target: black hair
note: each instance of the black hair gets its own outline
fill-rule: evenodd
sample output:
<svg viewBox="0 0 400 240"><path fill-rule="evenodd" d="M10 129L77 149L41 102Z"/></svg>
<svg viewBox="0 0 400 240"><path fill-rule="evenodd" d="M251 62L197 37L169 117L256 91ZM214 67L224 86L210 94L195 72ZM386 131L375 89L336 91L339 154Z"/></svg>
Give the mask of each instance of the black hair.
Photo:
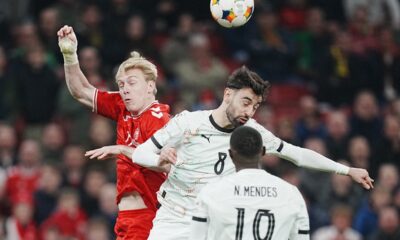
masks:
<svg viewBox="0 0 400 240"><path fill-rule="evenodd" d="M263 143L261 135L258 131L253 128L246 126L240 126L234 130L231 136L230 141L230 147L233 151L242 156L246 158L253 158L261 154L263 150Z"/></svg>
<svg viewBox="0 0 400 240"><path fill-rule="evenodd" d="M234 89L251 88L254 92L257 95L262 96L264 100L265 99L265 95L267 95L270 87L271 86L269 82L263 79L256 73L250 70L245 66L242 66L234 71L229 77L228 80L226 87L229 88Z"/></svg>

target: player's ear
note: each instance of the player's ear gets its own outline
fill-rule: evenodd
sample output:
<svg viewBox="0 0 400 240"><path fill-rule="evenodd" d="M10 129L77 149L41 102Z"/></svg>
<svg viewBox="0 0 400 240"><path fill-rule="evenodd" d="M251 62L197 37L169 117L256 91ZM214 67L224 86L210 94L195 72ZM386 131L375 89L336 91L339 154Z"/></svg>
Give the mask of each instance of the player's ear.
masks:
<svg viewBox="0 0 400 240"><path fill-rule="evenodd" d="M154 93L154 90L156 86L155 85L155 81L148 81L147 84L148 88L147 91L150 95L150 93Z"/></svg>
<svg viewBox="0 0 400 240"><path fill-rule="evenodd" d="M262 151L262 155L263 157L266 153L266 149L265 146L263 146Z"/></svg>
<svg viewBox="0 0 400 240"><path fill-rule="evenodd" d="M224 93L223 100L225 103L229 103L231 100L233 94L233 90L229 88L225 88Z"/></svg>
<svg viewBox="0 0 400 240"><path fill-rule="evenodd" d="M233 159L232 154L232 153L231 149L228 149L229 155L231 159Z"/></svg>

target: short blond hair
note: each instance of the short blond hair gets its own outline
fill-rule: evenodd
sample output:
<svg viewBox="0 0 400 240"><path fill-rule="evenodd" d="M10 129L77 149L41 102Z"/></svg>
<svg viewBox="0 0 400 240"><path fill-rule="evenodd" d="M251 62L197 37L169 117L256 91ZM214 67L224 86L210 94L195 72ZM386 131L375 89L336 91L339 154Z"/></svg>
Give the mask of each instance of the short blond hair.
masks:
<svg viewBox="0 0 400 240"><path fill-rule="evenodd" d="M156 82L158 75L156 66L144 57L138 52L136 51L132 51L129 58L123 62L121 63L115 76L116 80L117 80L119 75L122 73L127 71L131 69L138 69L142 70L146 81L152 81ZM156 94L157 90L155 87L154 95Z"/></svg>

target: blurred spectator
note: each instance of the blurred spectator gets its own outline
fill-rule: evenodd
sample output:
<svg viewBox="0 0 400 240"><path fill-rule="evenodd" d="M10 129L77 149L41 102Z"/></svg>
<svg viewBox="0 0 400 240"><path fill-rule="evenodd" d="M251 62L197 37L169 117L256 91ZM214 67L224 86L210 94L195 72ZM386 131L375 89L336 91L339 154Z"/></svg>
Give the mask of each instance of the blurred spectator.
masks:
<svg viewBox="0 0 400 240"><path fill-rule="evenodd" d="M298 141L293 120L288 117L284 117L280 119L279 118L276 129L276 135L283 140L293 144L299 145L299 139Z"/></svg>
<svg viewBox="0 0 400 240"><path fill-rule="evenodd" d="M100 10L98 6L92 3L87 5L83 7L82 12L77 30L79 40L79 44L84 47L89 46L96 48L103 48L105 39L102 22L103 18L102 12Z"/></svg>
<svg viewBox="0 0 400 240"><path fill-rule="evenodd" d="M317 200L316 198L320 193L321 189L327 188L329 184L329 176L325 173L318 171L308 170L302 169L300 170L301 176L301 190L303 191L310 197L309 200L312 204ZM326 146L323 140L319 138L308 138L304 144L304 148L307 148L313 150L318 153L324 156L327 156L327 151Z"/></svg>
<svg viewBox="0 0 400 240"><path fill-rule="evenodd" d="M44 165L41 170L41 176L39 180L39 184L38 189L34 194L35 214L35 222L40 225L43 221L47 219L56 208L58 196L61 185L61 181L62 179L60 170L56 166L52 165Z"/></svg>
<svg viewBox="0 0 400 240"><path fill-rule="evenodd" d="M62 239L60 235L60 230L55 226L50 226L42 231L41 236L43 240L58 240Z"/></svg>
<svg viewBox="0 0 400 240"><path fill-rule="evenodd" d="M18 104L18 108L26 124L28 124L24 134L28 137L39 138L41 129L43 128L44 124L48 123L54 116L59 85L60 84L54 72L46 62L44 49L39 44L27 50L24 61L14 65L11 74L17 90L15 99Z"/></svg>
<svg viewBox="0 0 400 240"><path fill-rule="evenodd" d="M330 157L335 160L339 159L343 159L347 157L347 149L349 141L349 134L350 130L348 124L347 116L341 111L334 111L329 113L327 119L327 124L326 122L328 134L326 141L329 154Z"/></svg>
<svg viewBox="0 0 400 240"><path fill-rule="evenodd" d="M317 7L321 8L326 15L327 20L331 22L335 22L342 25L346 23L346 16L345 7L344 5L346 0L310 0L310 4L313 6L317 6Z"/></svg>
<svg viewBox="0 0 400 240"><path fill-rule="evenodd" d="M11 205L15 204L20 199L27 199L32 202L33 194L36 190L38 186L38 182L40 177L40 166L42 162L42 155L39 144L33 140L24 140L21 144L18 153L18 163L16 166L9 168L7 180L6 185L6 191L8 199Z"/></svg>
<svg viewBox="0 0 400 240"><path fill-rule="evenodd" d="M86 238L84 239L91 240L107 240L111 239L108 224L104 220L95 218L90 220L89 220L88 224Z"/></svg>
<svg viewBox="0 0 400 240"><path fill-rule="evenodd" d="M295 33L295 38L298 46L297 47L298 54L297 59L297 66L299 73L303 76L308 80L314 80L314 82L316 78L323 78L326 76L319 76L318 71L319 67L324 63L323 61L326 56L328 52L331 41L331 37L327 31L326 26L326 22L324 14L321 9L317 8L312 8L307 11L306 20L306 29L303 31L299 31Z"/></svg>
<svg viewBox="0 0 400 240"><path fill-rule="evenodd" d="M4 124L0 122L0 166L5 169L6 169L16 164L17 150L17 137L15 129L10 125L6 124Z"/></svg>
<svg viewBox="0 0 400 240"><path fill-rule="evenodd" d="M380 210L379 215L379 225L377 231L372 234L368 239L369 240L396 240L400 239L400 227L399 214L396 208L388 206Z"/></svg>
<svg viewBox="0 0 400 240"><path fill-rule="evenodd" d="M400 119L398 119L394 116L390 115L387 115L384 120L383 135L381 140L378 144L376 148L377 149L375 157L377 160L378 158L380 163L392 163L396 165L400 170L400 161L399 163L400 155Z"/></svg>
<svg viewBox="0 0 400 240"><path fill-rule="evenodd" d="M37 27L35 23L31 21L26 20L13 27L13 40L14 44L13 48L12 57L22 57L27 50L34 48L41 44L37 29Z"/></svg>
<svg viewBox="0 0 400 240"><path fill-rule="evenodd" d="M306 7L307 1L305 0L288 0L279 13L280 17L280 24L284 27L291 30L301 30L305 27L306 23Z"/></svg>
<svg viewBox="0 0 400 240"><path fill-rule="evenodd" d="M39 28L39 34L44 45L46 50L53 54L58 54L59 60L61 60L61 54L59 54L58 53L58 40L55 36L56 33L61 26L58 10L54 7L48 7L50 8L43 9L40 13L38 26Z"/></svg>
<svg viewBox="0 0 400 240"><path fill-rule="evenodd" d="M16 240L20 239L27 240L38 240L38 231L36 226L32 219L34 208L33 210L33 205L31 201L33 199L21 199L14 203L12 216L7 219L4 228L5 226L6 239L10 239Z"/></svg>
<svg viewBox="0 0 400 240"><path fill-rule="evenodd" d="M395 165L391 164L384 164L379 167L379 172L378 176L376 180L376 184L385 189L390 193L394 193L397 186L398 188L399 184L399 174L398 170Z"/></svg>
<svg viewBox="0 0 400 240"><path fill-rule="evenodd" d="M84 181L83 191L81 195L81 205L83 209L85 209L86 214L90 217L94 215L99 212L99 199L101 192L102 187L106 184L107 179L105 173L100 169L96 168L92 168L87 171Z"/></svg>
<svg viewBox="0 0 400 240"><path fill-rule="evenodd" d="M85 239L85 233L87 229L86 222L87 224L87 219L86 215L81 208L79 202L79 196L77 192L72 189L63 189L60 194L58 202L57 210L42 224L41 228L42 234L46 232L48 228L56 227L60 232L60 236L65 238L69 238L83 240Z"/></svg>
<svg viewBox="0 0 400 240"><path fill-rule="evenodd" d="M84 170L85 165L86 161L84 155L84 151L82 147L78 145L71 145L64 148L63 161L63 186L71 187L79 189L83 186Z"/></svg>
<svg viewBox="0 0 400 240"><path fill-rule="evenodd" d="M12 86L7 76L8 62L7 56L3 46L0 45L0 120L8 118L11 118L8 115L11 111L12 104L10 103L11 99L12 93L14 90L11 88Z"/></svg>
<svg viewBox="0 0 400 240"><path fill-rule="evenodd" d="M110 233L114 234L114 231L113 231L116 220L116 219L118 212L118 208L116 203L115 200L117 192L116 191L116 185L113 183L106 183L100 190L99 199L99 203L100 211L98 212L98 216L106 220L109 227L109 229Z"/></svg>
<svg viewBox="0 0 400 240"><path fill-rule="evenodd" d="M175 66L174 73L180 82L181 94L183 101L192 106L199 97L202 92L206 90L210 90L218 97L219 90L222 89L228 76L228 73L226 68L220 60L214 56L210 50L210 45L209 40L206 35L198 33L190 36L189 43L189 58L183 61L181 61Z"/></svg>
<svg viewBox="0 0 400 240"><path fill-rule="evenodd" d="M108 88L106 80L103 75L101 68L101 66L102 62L101 57L96 48L90 46L88 47L83 47L79 52L79 60L81 68L83 72L88 79L91 84L97 88L103 90L107 90ZM97 76L99 79L93 78ZM90 81L92 80L99 80L97 81Z"/></svg>
<svg viewBox="0 0 400 240"><path fill-rule="evenodd" d="M377 104L377 100L372 93L367 91L364 91L357 94L353 106L353 113L350 118L351 134L352 136L361 135L365 137L372 146L378 143L381 137L382 125L382 121L379 117L379 108Z"/></svg>
<svg viewBox="0 0 400 240"><path fill-rule="evenodd" d="M109 120L103 117L99 116L94 116L92 119L91 125L89 131L90 143L91 141L90 147L91 149L98 148L109 145L114 142L113 141L114 133L112 127L112 126Z"/></svg>
<svg viewBox="0 0 400 240"><path fill-rule="evenodd" d="M358 210L354 218L353 228L362 234L364 238L370 235L378 226L378 214L380 210L387 206L391 204L392 199L389 191L381 187L376 186L371 192L363 201Z"/></svg>
<svg viewBox="0 0 400 240"><path fill-rule="evenodd" d="M353 212L352 207L345 205L333 205L331 212L331 225L317 229L317 231L312 235L312 239L315 240L341 239L346 240L363 240L362 236L358 232L351 228L352 216Z"/></svg>
<svg viewBox="0 0 400 240"><path fill-rule="evenodd" d="M370 171L371 176L376 176L376 173L377 169L373 168L371 165L371 158L370 160L371 150L367 141L366 138L359 136L350 139L348 147L348 158L352 166L355 167L369 169Z"/></svg>
<svg viewBox="0 0 400 240"><path fill-rule="evenodd" d="M63 151L63 149L66 143L65 135L63 130L61 126L59 124L55 123L49 123L44 127L41 140L42 146L43 158L46 163L57 163L61 159Z"/></svg>
<svg viewBox="0 0 400 240"><path fill-rule="evenodd" d="M380 55L384 70L382 76L384 83L384 95L387 100L393 100L400 95L400 50L395 38L394 34L391 29L387 28L383 28L380 32L379 36L380 38L380 50L381 54Z"/></svg>
<svg viewBox="0 0 400 240"><path fill-rule="evenodd" d="M302 145L306 139L315 137L324 140L327 136L326 128L321 121L321 118L316 99L312 96L308 95L301 98L300 101L300 113L301 115L299 119L296 124L296 135L300 141L299 144Z"/></svg>
<svg viewBox="0 0 400 240"><path fill-rule="evenodd" d="M362 198L364 195L362 189L358 186L354 185L352 179L347 176L340 175L336 174L331 174L330 181L328 186L320 190L320 194L317 197L320 206L328 212L330 212L333 206L342 204L351 207L354 211L358 208ZM349 165L349 163L345 161L340 161L342 164Z"/></svg>
<svg viewBox="0 0 400 240"><path fill-rule="evenodd" d="M194 33L195 24L192 15L185 13L181 15L180 14L177 28L173 32L170 38L165 44L161 51L162 62L166 69L167 73L171 73L174 68L179 61L184 61L189 58L189 40L190 36Z"/></svg>
<svg viewBox="0 0 400 240"><path fill-rule="evenodd" d="M397 30L400 26L400 5L398 1L394 0L346 0L345 3L346 14L348 18L352 17L360 6L364 7L368 18L368 22L374 26L387 25Z"/></svg>
<svg viewBox="0 0 400 240"><path fill-rule="evenodd" d="M269 80L271 82L277 82L287 80L289 80L293 73L295 60L295 47L290 34L283 29L278 25L278 21L276 13L271 8L267 7L262 9L258 9L258 14L255 16L257 27L253 32L249 34L249 37L246 41L247 45L247 51L249 52L251 63L251 67L264 78Z"/></svg>

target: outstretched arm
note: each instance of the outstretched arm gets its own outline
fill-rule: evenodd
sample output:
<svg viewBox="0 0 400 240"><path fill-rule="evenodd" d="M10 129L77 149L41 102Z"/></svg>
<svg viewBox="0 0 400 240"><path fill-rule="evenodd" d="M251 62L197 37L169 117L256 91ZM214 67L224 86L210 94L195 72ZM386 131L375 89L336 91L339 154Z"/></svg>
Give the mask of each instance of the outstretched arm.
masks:
<svg viewBox="0 0 400 240"><path fill-rule="evenodd" d="M89 157L91 159L98 158L96 159L102 160L117 156L117 155L122 154L129 158L131 158L134 152L135 152L135 148L123 145L113 145L109 146L105 146L101 148L90 150L85 153L85 156ZM161 163L163 164L157 164L147 165L144 167L147 167L153 170L158 171L165 172L169 172L170 166L170 165L165 162ZM144 166L143 164L139 164L140 165Z"/></svg>
<svg viewBox="0 0 400 240"><path fill-rule="evenodd" d="M93 110L93 103L95 92L95 88L89 83L87 79L84 75L80 68L77 53L77 48L78 42L75 34L72 27L66 25L57 32L59 46L64 58L64 67L67 86L72 96L76 99L83 104L92 108Z"/></svg>
<svg viewBox="0 0 400 240"><path fill-rule="evenodd" d="M281 148L279 156L290 161L299 166L324 171L338 173L336 174L348 175L355 181L361 184L364 188L369 189L373 188L373 179L371 179L368 173L365 169L357 168L351 168L344 165L336 162L312 150L295 146L288 143L284 143Z"/></svg>

